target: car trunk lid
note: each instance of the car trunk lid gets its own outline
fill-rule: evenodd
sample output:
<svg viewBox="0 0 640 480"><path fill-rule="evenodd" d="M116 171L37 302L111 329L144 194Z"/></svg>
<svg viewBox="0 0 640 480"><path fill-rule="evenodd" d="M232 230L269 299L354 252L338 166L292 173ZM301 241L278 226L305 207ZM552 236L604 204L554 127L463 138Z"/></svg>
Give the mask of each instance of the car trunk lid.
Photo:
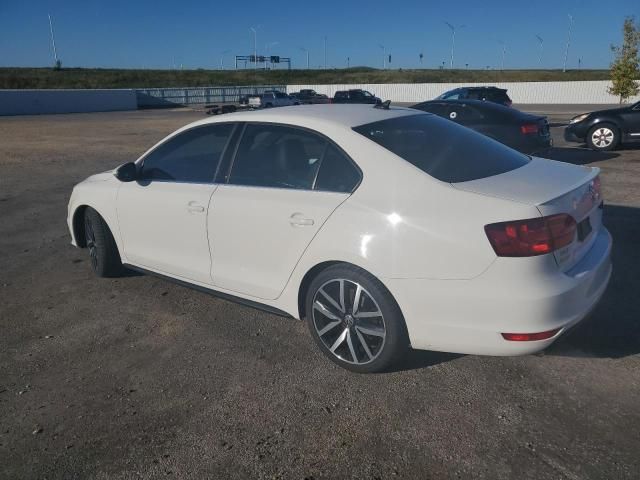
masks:
<svg viewBox="0 0 640 480"><path fill-rule="evenodd" d="M505 173L477 180L452 184L455 188L480 194L504 199L520 203L536 206L542 216L548 216L558 214L570 214L577 222L577 232L573 242L553 253L560 268L565 271L574 266L590 248L602 223L602 200L599 182L599 168L578 166L534 157L527 165Z"/></svg>

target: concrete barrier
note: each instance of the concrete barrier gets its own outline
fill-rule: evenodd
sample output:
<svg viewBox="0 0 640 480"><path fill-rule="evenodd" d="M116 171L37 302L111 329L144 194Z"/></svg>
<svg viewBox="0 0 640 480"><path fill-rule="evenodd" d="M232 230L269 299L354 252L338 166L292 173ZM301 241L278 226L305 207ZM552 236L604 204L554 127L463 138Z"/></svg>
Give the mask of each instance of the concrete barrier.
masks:
<svg viewBox="0 0 640 480"><path fill-rule="evenodd" d="M129 110L137 110L136 93L134 89L63 90L0 90L0 115L50 114Z"/></svg>
<svg viewBox="0 0 640 480"><path fill-rule="evenodd" d="M452 89L465 86L484 86L489 85L506 88L513 102L517 104L614 104L618 103L618 98L608 93L609 81L574 81L570 82L507 82L485 83L433 83L411 84L361 84L339 85L287 85L287 93L295 92L301 89L313 89L320 93L333 97L336 91L359 88L367 90L384 100L390 100L394 102L419 102L433 99L445 92ZM628 100L632 103L640 100L640 95Z"/></svg>

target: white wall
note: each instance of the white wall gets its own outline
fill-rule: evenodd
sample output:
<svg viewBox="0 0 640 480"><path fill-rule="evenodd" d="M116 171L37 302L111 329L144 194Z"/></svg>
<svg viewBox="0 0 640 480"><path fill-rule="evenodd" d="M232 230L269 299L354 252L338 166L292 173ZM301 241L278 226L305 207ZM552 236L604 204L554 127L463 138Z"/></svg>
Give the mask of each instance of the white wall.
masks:
<svg viewBox="0 0 640 480"><path fill-rule="evenodd" d="M97 90L0 90L0 115L46 114L126 110L133 110L137 109L136 95L135 90L123 89Z"/></svg>
<svg viewBox="0 0 640 480"><path fill-rule="evenodd" d="M491 85L508 89L508 94L515 104L618 104L618 98L607 93L607 89L610 85L610 81L575 81L573 82L519 82L475 83L434 83L412 84L363 84L341 85L287 85L287 92L294 92L304 88L309 88L332 97L336 91L357 88L361 88L369 91L384 100L390 100L394 102L417 102L432 99L446 91L458 87ZM631 103L640 100L640 95L630 99Z"/></svg>

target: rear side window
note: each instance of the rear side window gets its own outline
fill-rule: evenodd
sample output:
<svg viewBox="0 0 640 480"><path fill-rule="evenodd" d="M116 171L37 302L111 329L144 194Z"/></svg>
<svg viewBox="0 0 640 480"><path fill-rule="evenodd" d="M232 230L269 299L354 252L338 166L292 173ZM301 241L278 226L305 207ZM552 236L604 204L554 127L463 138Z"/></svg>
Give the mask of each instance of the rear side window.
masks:
<svg viewBox="0 0 640 480"><path fill-rule="evenodd" d="M315 184L315 190L345 193L351 193L360 181L360 172L350 160L333 145L329 145L325 151Z"/></svg>
<svg viewBox="0 0 640 480"><path fill-rule="evenodd" d="M528 163L528 157L480 134L451 122L432 115L419 114L390 119L355 127L354 130L404 159L438 180L452 183L469 181L484 178L514 170Z"/></svg>
<svg viewBox="0 0 640 480"><path fill-rule="evenodd" d="M229 178L229 184L267 187L301 189L311 189L327 142L324 138L307 131L279 125L261 124L248 124L245 129L234 160Z"/></svg>
<svg viewBox="0 0 640 480"><path fill-rule="evenodd" d="M175 136L154 150L144 158L140 176L144 180L156 180L182 182L205 183L213 182L219 162L233 128L233 124L219 124L190 129Z"/></svg>

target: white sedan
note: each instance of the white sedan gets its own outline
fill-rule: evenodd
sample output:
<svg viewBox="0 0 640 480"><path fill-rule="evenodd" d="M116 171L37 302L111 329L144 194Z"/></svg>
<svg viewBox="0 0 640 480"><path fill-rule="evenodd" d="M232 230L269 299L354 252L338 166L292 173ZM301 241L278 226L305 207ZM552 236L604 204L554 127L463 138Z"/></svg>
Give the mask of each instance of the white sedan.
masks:
<svg viewBox="0 0 640 480"><path fill-rule="evenodd" d="M386 370L408 348L486 355L523 355L543 349L587 315L603 294L611 274L611 237L603 225L599 169L528 157L486 137L433 115L402 108L375 108L369 105L312 105L232 114L191 123L165 138L136 161L86 179L74 188L69 204L68 223L74 245L88 249L94 271L100 276L117 276L125 267L154 274L239 302L306 321L319 348L335 363L359 373Z"/></svg>

